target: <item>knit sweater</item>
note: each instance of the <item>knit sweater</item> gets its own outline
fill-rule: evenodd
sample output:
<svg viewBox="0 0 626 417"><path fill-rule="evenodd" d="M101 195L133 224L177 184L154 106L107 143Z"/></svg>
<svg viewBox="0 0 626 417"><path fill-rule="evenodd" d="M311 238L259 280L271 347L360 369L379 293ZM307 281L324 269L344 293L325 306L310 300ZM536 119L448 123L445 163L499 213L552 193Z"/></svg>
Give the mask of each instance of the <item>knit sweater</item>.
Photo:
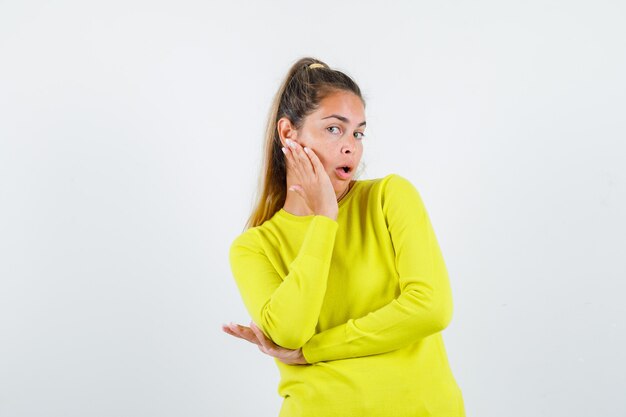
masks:
<svg viewBox="0 0 626 417"><path fill-rule="evenodd" d="M462 396L450 369L441 333L452 318L452 299L447 270L428 215L420 195L411 182L396 173L383 178L357 181L340 202L337 220L321 215L298 216L281 209L261 225L250 228L236 238L230 248L230 262L233 274L244 303L252 319L276 344L289 349L300 348L309 365L288 365L276 360L281 376L278 392L284 399L279 417L387 416L402 417L461 417L465 415Z"/></svg>

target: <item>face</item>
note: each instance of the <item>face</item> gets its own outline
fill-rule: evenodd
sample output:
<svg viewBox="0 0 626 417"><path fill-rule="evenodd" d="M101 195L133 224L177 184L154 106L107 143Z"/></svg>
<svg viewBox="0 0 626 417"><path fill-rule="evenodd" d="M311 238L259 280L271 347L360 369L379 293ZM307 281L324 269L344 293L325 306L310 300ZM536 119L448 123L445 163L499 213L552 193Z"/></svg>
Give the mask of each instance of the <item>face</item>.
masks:
<svg viewBox="0 0 626 417"><path fill-rule="evenodd" d="M332 182L335 193L339 196L343 194L352 179L361 159L363 148L362 140L364 136L365 126L365 113L363 103L359 97L353 93L345 91L338 91L328 95L319 103L319 107L305 118L300 129L289 132L285 131L285 135L303 146L311 148L319 158ZM349 173L344 172L344 166L349 167Z"/></svg>

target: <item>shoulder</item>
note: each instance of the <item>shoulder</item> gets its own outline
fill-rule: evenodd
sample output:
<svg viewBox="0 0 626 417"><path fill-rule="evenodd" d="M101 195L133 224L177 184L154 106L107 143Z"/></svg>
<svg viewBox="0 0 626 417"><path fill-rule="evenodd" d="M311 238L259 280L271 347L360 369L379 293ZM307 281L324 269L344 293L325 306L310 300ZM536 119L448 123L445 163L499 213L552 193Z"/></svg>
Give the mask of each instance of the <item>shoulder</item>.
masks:
<svg viewBox="0 0 626 417"><path fill-rule="evenodd" d="M379 188L383 197L399 198L411 196L416 197L414 196L420 197L419 192L414 184L408 179L396 173L392 173L374 181Z"/></svg>
<svg viewBox="0 0 626 417"><path fill-rule="evenodd" d="M415 188L411 181L403 176L395 173L391 173L377 180L382 186L383 183L385 188L398 188L407 187L415 189Z"/></svg>
<svg viewBox="0 0 626 417"><path fill-rule="evenodd" d="M417 191L414 185L407 178L395 173L391 173L383 177L370 179L360 180L361 189L377 190L381 191L401 189L412 189Z"/></svg>
<svg viewBox="0 0 626 417"><path fill-rule="evenodd" d="M392 173L376 180L376 187L379 187L380 199L383 211L396 210L414 210L425 211L423 201L419 192L415 185L408 179L396 173Z"/></svg>
<svg viewBox="0 0 626 417"><path fill-rule="evenodd" d="M231 243L229 251L231 258L239 252L244 251L248 252L251 251L255 252L260 251L261 247L258 234L258 226L252 227L246 230L239 235L235 237Z"/></svg>
<svg viewBox="0 0 626 417"><path fill-rule="evenodd" d="M234 238L230 246L230 251L231 257L235 254L265 253L269 247L276 247L279 243L279 237L286 227L276 211L272 216L261 224L256 226L250 227Z"/></svg>

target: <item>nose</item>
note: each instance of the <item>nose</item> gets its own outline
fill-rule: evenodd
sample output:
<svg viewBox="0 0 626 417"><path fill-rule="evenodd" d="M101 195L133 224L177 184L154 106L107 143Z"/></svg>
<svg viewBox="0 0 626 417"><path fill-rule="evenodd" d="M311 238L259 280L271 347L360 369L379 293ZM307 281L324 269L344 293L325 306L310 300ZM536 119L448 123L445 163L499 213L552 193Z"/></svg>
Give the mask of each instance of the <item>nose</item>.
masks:
<svg viewBox="0 0 626 417"><path fill-rule="evenodd" d="M356 140L357 139L352 136L350 136L342 145L341 152L344 154L350 154L355 152L356 144Z"/></svg>

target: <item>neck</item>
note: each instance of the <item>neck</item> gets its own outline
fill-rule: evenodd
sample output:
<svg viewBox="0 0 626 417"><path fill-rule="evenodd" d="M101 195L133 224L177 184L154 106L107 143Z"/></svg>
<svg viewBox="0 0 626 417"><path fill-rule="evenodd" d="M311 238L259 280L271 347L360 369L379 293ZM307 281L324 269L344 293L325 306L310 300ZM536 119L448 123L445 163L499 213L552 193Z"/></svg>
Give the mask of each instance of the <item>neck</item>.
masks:
<svg viewBox="0 0 626 417"><path fill-rule="evenodd" d="M348 186L342 194L337 198L337 202L339 202L342 200L352 187L353 183L351 180Z"/></svg>

